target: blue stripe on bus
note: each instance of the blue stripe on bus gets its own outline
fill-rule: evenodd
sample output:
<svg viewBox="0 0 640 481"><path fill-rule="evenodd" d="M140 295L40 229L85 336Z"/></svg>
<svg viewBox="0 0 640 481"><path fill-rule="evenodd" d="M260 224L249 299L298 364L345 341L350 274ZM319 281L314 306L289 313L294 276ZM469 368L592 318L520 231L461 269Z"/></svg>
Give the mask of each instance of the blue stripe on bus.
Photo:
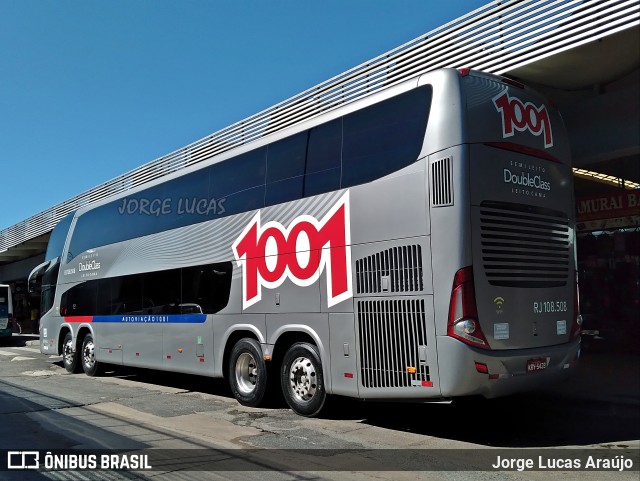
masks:
<svg viewBox="0 0 640 481"><path fill-rule="evenodd" d="M96 323L183 323L187 324L196 323L205 323L207 315L203 314L184 314L182 315L127 315L93 316L93 322Z"/></svg>

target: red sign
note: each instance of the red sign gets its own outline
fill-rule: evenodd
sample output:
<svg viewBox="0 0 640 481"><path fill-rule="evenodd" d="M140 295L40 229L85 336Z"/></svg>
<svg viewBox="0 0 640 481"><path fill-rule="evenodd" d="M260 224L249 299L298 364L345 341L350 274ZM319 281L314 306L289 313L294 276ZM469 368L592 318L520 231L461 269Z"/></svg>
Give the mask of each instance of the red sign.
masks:
<svg viewBox="0 0 640 481"><path fill-rule="evenodd" d="M612 194L586 197L579 197L577 200L577 222L583 222L591 220L604 219L608 219L640 215L640 208L639 204L640 198L640 191L636 190L616 192Z"/></svg>
<svg viewBox="0 0 640 481"><path fill-rule="evenodd" d="M502 115L503 139L514 135L514 130L519 131L523 131L527 130L535 136L543 135L545 149L553 146L553 138L550 120L548 112L544 104L538 107L530 102L523 103L520 99L510 96L506 91L492 99L496 108Z"/></svg>
<svg viewBox="0 0 640 481"><path fill-rule="evenodd" d="M294 219L287 229L279 222L271 221L261 226L260 210L232 246L236 260L243 269L243 310L261 300L262 287L272 289L278 287L288 278L298 286L309 286L318 280L323 270L327 269L327 294L329 307L352 297L351 255L350 249L349 192L342 197L320 221L310 215L302 215Z"/></svg>

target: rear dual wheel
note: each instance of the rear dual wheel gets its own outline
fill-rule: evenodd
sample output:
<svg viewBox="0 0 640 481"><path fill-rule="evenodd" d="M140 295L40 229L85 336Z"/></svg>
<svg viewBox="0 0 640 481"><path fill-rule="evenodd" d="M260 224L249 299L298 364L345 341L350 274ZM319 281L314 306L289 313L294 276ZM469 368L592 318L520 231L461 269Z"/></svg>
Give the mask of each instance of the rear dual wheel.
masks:
<svg viewBox="0 0 640 481"><path fill-rule="evenodd" d="M96 360L95 355L96 349L92 334L86 334L83 340L80 359L82 364L82 368L87 376L96 376L102 373L103 365Z"/></svg>
<svg viewBox="0 0 640 481"><path fill-rule="evenodd" d="M70 373L78 373L82 371L89 376L98 376L102 371L103 365L96 360L95 353L96 349L92 334L86 334L82 340L81 348L77 350L71 332L67 332L63 341L62 353L63 363L66 370Z"/></svg>
<svg viewBox="0 0 640 481"><path fill-rule="evenodd" d="M281 368L281 385L286 402L294 412L303 416L312 417L318 415L325 405L327 396L325 389L321 360L316 346L309 343L296 343L291 346L286 353Z"/></svg>
<svg viewBox="0 0 640 481"><path fill-rule="evenodd" d="M73 336L71 332L67 332L63 341L62 352L62 357L64 366L66 370L70 373L77 373L81 371L81 364L79 360L79 352L76 348L74 342Z"/></svg>
<svg viewBox="0 0 640 481"><path fill-rule="evenodd" d="M310 417L318 415L325 405L327 396L325 389L321 359L316 346L312 344L302 342L293 344L287 351L280 367L280 377L282 392L289 407L298 414ZM268 389L269 370L265 361L260 344L252 338L245 338L238 341L231 351L227 373L231 390L237 401L246 406L254 407L258 406L265 400Z"/></svg>

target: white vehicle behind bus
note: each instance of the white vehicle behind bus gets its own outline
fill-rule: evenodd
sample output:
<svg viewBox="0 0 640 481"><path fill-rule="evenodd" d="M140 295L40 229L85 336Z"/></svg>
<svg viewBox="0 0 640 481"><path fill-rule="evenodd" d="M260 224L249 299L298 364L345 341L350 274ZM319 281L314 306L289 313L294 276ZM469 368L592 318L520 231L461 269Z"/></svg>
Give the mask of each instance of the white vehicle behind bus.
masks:
<svg viewBox="0 0 640 481"><path fill-rule="evenodd" d="M13 307L11 289L9 285L0 284L0 337L8 337L12 336L13 324L15 321L13 315Z"/></svg>

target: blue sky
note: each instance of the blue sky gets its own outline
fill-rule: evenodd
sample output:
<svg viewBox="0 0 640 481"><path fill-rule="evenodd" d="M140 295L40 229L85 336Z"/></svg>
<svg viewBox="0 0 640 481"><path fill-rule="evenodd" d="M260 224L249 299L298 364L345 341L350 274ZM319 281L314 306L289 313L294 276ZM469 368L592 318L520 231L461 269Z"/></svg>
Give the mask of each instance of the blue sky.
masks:
<svg viewBox="0 0 640 481"><path fill-rule="evenodd" d="M485 0L317 0L313 1L273 0L0 0L0 176L4 201L0 214L0 230L129 170L179 148L283 100L400 45L489 2Z"/></svg>

